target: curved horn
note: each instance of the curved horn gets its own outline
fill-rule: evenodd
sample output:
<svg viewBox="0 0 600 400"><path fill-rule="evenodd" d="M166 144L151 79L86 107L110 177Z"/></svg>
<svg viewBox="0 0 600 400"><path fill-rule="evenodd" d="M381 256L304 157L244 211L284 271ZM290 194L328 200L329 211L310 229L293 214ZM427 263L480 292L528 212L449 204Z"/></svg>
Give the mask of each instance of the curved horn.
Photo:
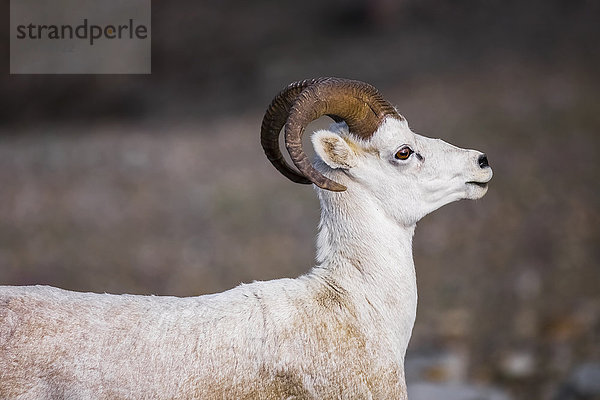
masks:
<svg viewBox="0 0 600 400"><path fill-rule="evenodd" d="M295 82L289 85L274 98L267 110L261 128L261 143L267 157L282 174L294 182L307 184L313 183L324 189L335 191L344 191L346 187L325 177L313 167L302 148L301 140L306 126L314 120L326 114L338 122L344 121L348 125L350 132L364 139L370 138L388 114L403 119L373 86L359 81L337 78L318 78ZM285 145L300 174L286 163L280 150L278 141L280 130L285 125Z"/></svg>
<svg viewBox="0 0 600 400"><path fill-rule="evenodd" d="M345 191L346 187L325 177L313 167L302 148L302 136L307 125L314 120L324 115L328 115L336 120L343 120L348 126L351 133L363 139L369 139L374 133L384 120L386 116L393 116L401 120L402 118L390 103L386 101L374 87L363 82L337 78L328 78L313 84L304 89L298 96L291 109L285 127L285 137L286 147L294 163L301 173L312 182L321 188L334 191Z"/></svg>
<svg viewBox="0 0 600 400"><path fill-rule="evenodd" d="M268 107L262 122L261 129L261 144L268 159L279 172L294 182L305 184L312 184L311 180L299 173L286 162L279 148L279 134L286 122L292 106L300 93L306 88L311 85L322 81L327 78L319 78L317 79L309 79L291 83L276 96Z"/></svg>

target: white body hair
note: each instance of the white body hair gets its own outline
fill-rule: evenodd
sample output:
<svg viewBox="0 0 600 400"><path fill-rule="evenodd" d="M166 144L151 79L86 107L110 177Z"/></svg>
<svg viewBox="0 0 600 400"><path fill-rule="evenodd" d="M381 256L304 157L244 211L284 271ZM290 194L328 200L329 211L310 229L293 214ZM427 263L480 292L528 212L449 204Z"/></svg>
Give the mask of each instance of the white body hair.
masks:
<svg viewBox="0 0 600 400"><path fill-rule="evenodd" d="M479 152L462 149L412 133L405 120L388 118L368 141L356 139L342 122L312 136L318 158L317 167L323 174L347 186L347 191L339 193L317 189L322 210L317 243L316 265L306 276L245 284L219 294L187 298L79 293L48 287L0 287L0 399L206 399L357 398L406 399L403 361L416 316L417 298L416 279L412 253L412 239L416 222L428 213L454 200L484 196L492 171L477 164ZM394 157L401 146L409 146L413 153L406 161Z"/></svg>

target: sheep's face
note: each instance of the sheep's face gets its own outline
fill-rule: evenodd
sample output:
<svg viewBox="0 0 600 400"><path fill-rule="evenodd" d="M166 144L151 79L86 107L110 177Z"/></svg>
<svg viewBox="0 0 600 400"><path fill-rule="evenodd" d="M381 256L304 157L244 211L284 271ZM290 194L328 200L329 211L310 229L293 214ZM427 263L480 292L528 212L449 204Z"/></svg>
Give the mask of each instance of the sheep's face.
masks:
<svg viewBox="0 0 600 400"><path fill-rule="evenodd" d="M487 184L493 176L484 154L477 151L458 148L439 139L432 139L413 133L405 120L389 118L380 127L369 141L361 141L349 134L345 123L334 124L330 130L317 132L313 137L313 143L318 156L322 161L319 168L333 179L347 186L348 194L352 193L367 197L390 216L403 225L412 225L427 214L448 203L461 199L479 199L487 192ZM344 192L335 195L345 196Z"/></svg>

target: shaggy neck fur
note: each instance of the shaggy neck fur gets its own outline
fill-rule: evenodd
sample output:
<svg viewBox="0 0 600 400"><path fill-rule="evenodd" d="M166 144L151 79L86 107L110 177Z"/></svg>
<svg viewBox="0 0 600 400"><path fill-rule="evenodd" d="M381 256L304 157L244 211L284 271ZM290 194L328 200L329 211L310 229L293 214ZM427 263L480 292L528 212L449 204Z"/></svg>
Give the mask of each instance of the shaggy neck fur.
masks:
<svg viewBox="0 0 600 400"><path fill-rule="evenodd" d="M376 201L358 188L349 188L346 192L336 193L319 190L319 196L321 204L321 218L317 243L316 265L310 274L320 277L350 297L357 308L357 317L362 321L361 325L373 330L373 337L384 335L390 351L397 357L403 376L403 360L415 320L417 301L416 277L412 253L412 242L415 226L402 226L385 213ZM372 332L365 332L368 336Z"/></svg>

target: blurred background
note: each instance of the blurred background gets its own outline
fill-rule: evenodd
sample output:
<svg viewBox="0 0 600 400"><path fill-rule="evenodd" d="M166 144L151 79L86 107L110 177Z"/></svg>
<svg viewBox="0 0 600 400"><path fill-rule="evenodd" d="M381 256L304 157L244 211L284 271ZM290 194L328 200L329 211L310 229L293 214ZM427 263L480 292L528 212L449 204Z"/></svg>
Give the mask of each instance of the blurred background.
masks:
<svg viewBox="0 0 600 400"><path fill-rule="evenodd" d="M0 283L10 285L46 284L81 291L188 296L224 290L243 282L297 276L312 267L319 210L315 192L308 186L291 184L269 165L258 142L262 113L274 95L289 82L316 76L341 76L373 83L407 117L414 131L487 153L495 175L484 199L454 203L425 218L418 226L414 246L420 300L416 324L407 356L407 378L413 399L600 399L600 97L600 3L592 0L466 1L419 0L241 1L175 1L152 4L152 75L8 75L8 35L0 37L0 47L6 56L2 68L0 108Z"/></svg>

